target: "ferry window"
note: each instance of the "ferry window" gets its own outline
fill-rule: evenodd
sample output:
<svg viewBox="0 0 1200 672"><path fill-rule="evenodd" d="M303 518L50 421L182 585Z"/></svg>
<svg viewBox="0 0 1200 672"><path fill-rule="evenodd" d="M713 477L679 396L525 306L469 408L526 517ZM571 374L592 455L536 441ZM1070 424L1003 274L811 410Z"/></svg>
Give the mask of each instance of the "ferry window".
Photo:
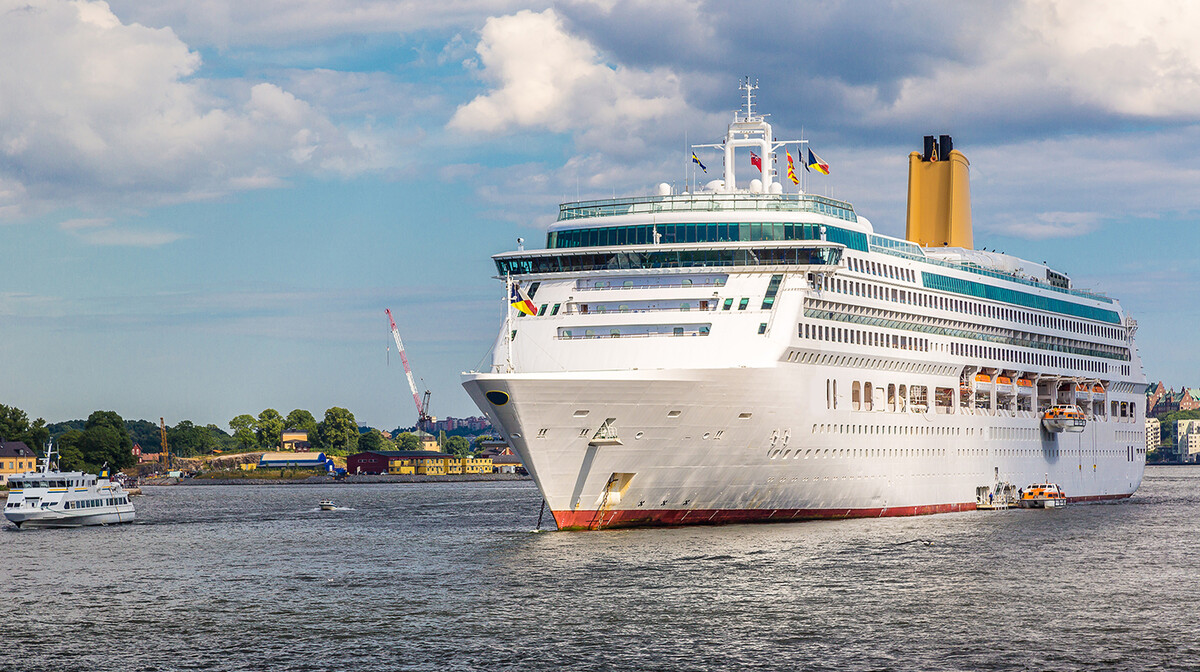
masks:
<svg viewBox="0 0 1200 672"><path fill-rule="evenodd" d="M579 309L581 314L588 314L588 304L579 304Z"/></svg>
<svg viewBox="0 0 1200 672"><path fill-rule="evenodd" d="M620 337L620 330L615 328L614 328L610 330L610 336L614 338Z"/></svg>
<svg viewBox="0 0 1200 672"><path fill-rule="evenodd" d="M854 381L852 384L852 410L861 410L862 400L861 385L859 381Z"/></svg>
<svg viewBox="0 0 1200 672"><path fill-rule="evenodd" d="M535 282L530 285L528 294L529 298L533 298L538 290L540 286L540 282Z"/></svg>
<svg viewBox="0 0 1200 672"><path fill-rule="evenodd" d="M537 315L540 316L546 315L545 314L547 308L547 304L542 304L539 309Z"/></svg>
<svg viewBox="0 0 1200 672"><path fill-rule="evenodd" d="M676 336L682 336L684 335L684 331L683 327L674 327L673 330L673 335Z"/></svg>
<svg viewBox="0 0 1200 672"><path fill-rule="evenodd" d="M553 316L558 314L561 304L555 303L557 304L554 304L551 310L551 315Z"/></svg>
<svg viewBox="0 0 1200 672"><path fill-rule="evenodd" d="M684 302L680 304L680 310L683 311L690 311L691 307L689 302Z"/></svg>
<svg viewBox="0 0 1200 672"><path fill-rule="evenodd" d="M873 410L873 385L869 382L865 382L863 389L863 404L864 410L869 411Z"/></svg>
<svg viewBox="0 0 1200 672"><path fill-rule="evenodd" d="M748 298L743 298L739 300L738 310L741 311L747 308L749 300Z"/></svg>
<svg viewBox="0 0 1200 672"><path fill-rule="evenodd" d="M731 309L734 299L729 298L725 300L722 309L727 311Z"/></svg>
<svg viewBox="0 0 1200 672"><path fill-rule="evenodd" d="M767 323L760 323L758 330L758 334L763 335L761 334L765 334Z"/></svg>

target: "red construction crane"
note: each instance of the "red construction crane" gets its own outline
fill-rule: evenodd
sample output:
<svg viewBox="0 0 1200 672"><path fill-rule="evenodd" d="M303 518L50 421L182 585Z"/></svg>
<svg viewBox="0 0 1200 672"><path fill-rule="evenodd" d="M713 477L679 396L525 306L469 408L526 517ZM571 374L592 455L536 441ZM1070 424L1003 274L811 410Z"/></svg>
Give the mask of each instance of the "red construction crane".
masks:
<svg viewBox="0 0 1200 672"><path fill-rule="evenodd" d="M417 429L428 432L427 427L432 418L428 415L430 395L430 391L426 390L424 394L424 402L420 397L405 351L397 326L389 309L384 309L390 322L391 332L396 344L414 400L418 414Z"/></svg>

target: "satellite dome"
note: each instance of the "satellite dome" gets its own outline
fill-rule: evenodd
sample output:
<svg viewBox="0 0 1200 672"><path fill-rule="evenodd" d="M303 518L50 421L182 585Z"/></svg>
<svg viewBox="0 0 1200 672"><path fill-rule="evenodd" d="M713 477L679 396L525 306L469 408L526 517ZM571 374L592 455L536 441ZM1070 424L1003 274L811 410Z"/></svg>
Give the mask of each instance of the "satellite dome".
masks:
<svg viewBox="0 0 1200 672"><path fill-rule="evenodd" d="M763 189L762 181L756 178L751 180L749 184L749 191L752 193L762 193Z"/></svg>
<svg viewBox="0 0 1200 672"><path fill-rule="evenodd" d="M666 196L671 195L672 190L670 185L664 182L658 184L656 189L657 195L662 196Z"/></svg>

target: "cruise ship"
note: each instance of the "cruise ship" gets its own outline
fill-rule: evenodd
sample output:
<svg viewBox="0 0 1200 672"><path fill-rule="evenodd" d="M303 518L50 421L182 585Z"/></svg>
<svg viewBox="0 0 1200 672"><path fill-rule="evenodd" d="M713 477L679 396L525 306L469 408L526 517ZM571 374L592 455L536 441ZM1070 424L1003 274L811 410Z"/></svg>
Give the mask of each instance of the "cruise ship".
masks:
<svg viewBox="0 0 1200 672"><path fill-rule="evenodd" d="M514 307L502 323L489 370L463 373L464 388L527 466L561 530L928 514L971 510L1002 488L1050 481L1073 502L1125 498L1137 491L1144 472L1144 374L1134 340L1137 325L1114 298L1077 288L1061 269L973 247L968 161L949 136L926 136L922 148L910 154L906 238L880 234L850 203L813 194L777 180L778 150L803 156L804 141L777 141L765 117L754 113L754 85L745 84L745 100L720 144L695 146L723 152L723 177L689 189L660 184L654 195L563 203L543 249L518 249L492 257ZM752 179L738 182L736 157L753 151Z"/></svg>

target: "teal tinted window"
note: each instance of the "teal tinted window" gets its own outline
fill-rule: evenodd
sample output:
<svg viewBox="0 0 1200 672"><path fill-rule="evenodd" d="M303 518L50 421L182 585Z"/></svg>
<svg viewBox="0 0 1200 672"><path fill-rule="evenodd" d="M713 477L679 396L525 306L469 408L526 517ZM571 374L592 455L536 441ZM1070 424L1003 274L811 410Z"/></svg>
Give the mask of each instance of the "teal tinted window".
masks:
<svg viewBox="0 0 1200 672"><path fill-rule="evenodd" d="M781 274L772 276L762 304L762 309L765 310L770 309L772 306L783 276Z"/></svg>
<svg viewBox="0 0 1200 672"><path fill-rule="evenodd" d="M739 301L738 310L745 310L748 306L749 298L743 298Z"/></svg>
<svg viewBox="0 0 1200 672"><path fill-rule="evenodd" d="M729 298L725 300L722 309L727 311L731 309L734 299Z"/></svg>
<svg viewBox="0 0 1200 672"><path fill-rule="evenodd" d="M922 272L923 285L927 288L1008 303L1015 305L1114 324L1120 324L1119 315L1114 311L1015 290L927 272Z"/></svg>

